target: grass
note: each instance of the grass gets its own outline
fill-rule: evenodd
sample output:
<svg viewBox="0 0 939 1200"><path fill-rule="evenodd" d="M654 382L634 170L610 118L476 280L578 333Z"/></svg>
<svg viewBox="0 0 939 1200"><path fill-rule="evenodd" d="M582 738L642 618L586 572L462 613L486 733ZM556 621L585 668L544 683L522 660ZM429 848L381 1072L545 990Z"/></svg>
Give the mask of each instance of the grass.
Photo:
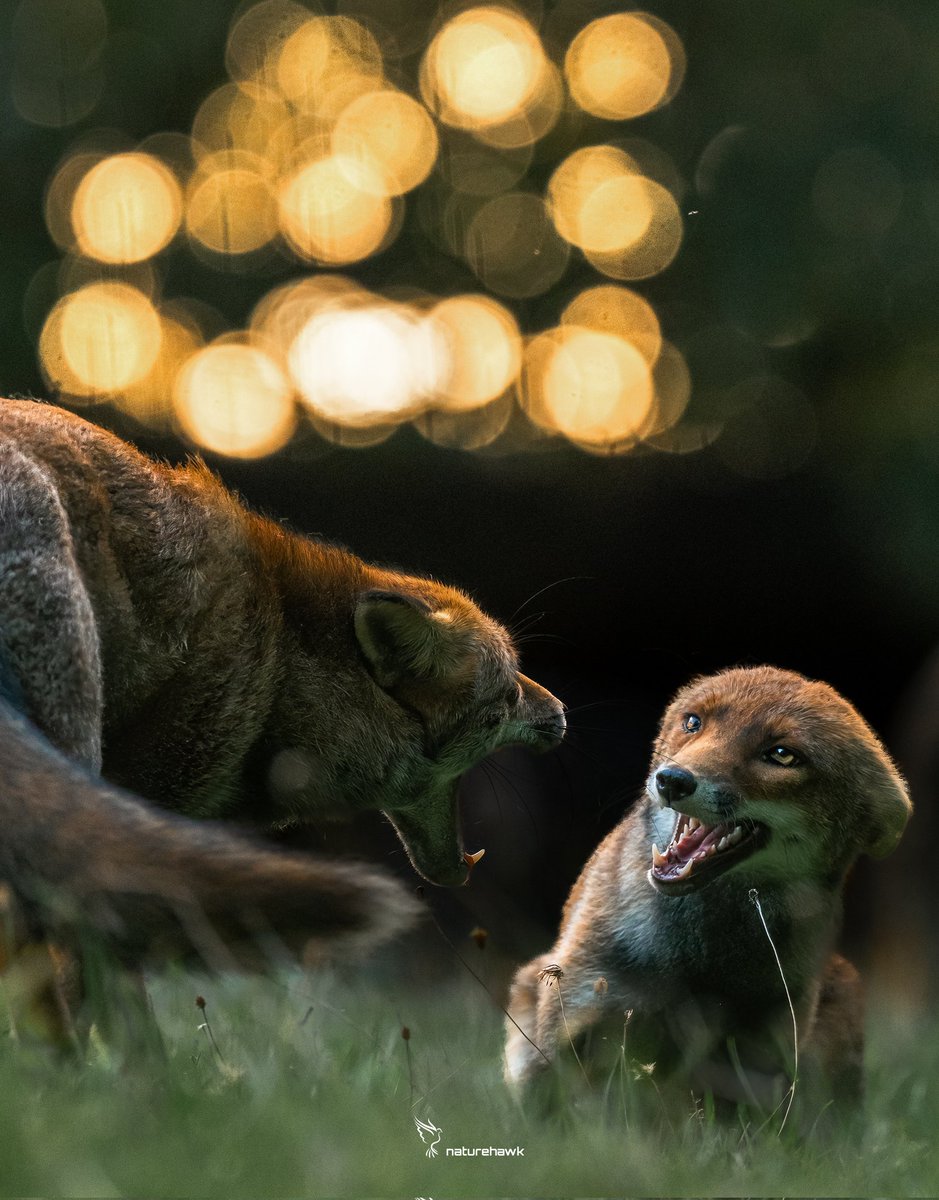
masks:
<svg viewBox="0 0 939 1200"><path fill-rule="evenodd" d="M517 1110L500 1079L501 1012L470 978L424 988L376 977L289 973L270 979L208 979L179 972L153 979L150 992L168 1050L168 1062L156 1068L120 1070L98 1052L82 1065L57 1062L44 1050L7 1040L0 1044L0 1195L84 1196L369 1197L543 1196L936 1195L939 1186L939 1025L900 1024L882 1005L872 1012L868 1055L869 1097L859 1136L846 1126L807 1142L790 1125L781 1138L769 1129L757 1134L714 1122L706 1111L682 1118L670 1128L667 1121L636 1121L642 1083L624 1075L610 1081L611 1102L584 1090L562 1123L535 1120ZM446 1157L445 1147L524 1147L521 1158ZM415 1114L442 1130L437 1158L429 1158L413 1121Z"/></svg>

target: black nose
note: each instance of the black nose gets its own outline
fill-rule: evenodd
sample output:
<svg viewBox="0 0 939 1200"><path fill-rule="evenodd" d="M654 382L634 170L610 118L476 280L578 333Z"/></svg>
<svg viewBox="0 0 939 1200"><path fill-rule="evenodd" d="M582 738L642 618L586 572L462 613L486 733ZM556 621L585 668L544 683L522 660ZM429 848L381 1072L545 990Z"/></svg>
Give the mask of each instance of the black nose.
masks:
<svg viewBox="0 0 939 1200"><path fill-rule="evenodd" d="M684 797L690 796L696 790L696 779L690 771L677 766L666 766L656 772L655 777L656 788L660 796L670 805Z"/></svg>

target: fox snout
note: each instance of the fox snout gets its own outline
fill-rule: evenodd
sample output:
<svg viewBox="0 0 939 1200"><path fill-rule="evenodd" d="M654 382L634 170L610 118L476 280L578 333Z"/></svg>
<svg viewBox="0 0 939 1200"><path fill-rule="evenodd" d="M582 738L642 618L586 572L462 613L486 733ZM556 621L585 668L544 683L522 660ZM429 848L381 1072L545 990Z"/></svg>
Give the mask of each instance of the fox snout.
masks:
<svg viewBox="0 0 939 1200"><path fill-rule="evenodd" d="M521 742L537 752L550 750L560 744L566 734L566 721L563 704L551 692L519 672L517 677L520 699L516 722L524 732Z"/></svg>
<svg viewBox="0 0 939 1200"><path fill-rule="evenodd" d="M679 766L671 765L660 768L654 772L654 784L656 793L662 804L674 808L681 799L691 796L697 788L697 780L692 772Z"/></svg>

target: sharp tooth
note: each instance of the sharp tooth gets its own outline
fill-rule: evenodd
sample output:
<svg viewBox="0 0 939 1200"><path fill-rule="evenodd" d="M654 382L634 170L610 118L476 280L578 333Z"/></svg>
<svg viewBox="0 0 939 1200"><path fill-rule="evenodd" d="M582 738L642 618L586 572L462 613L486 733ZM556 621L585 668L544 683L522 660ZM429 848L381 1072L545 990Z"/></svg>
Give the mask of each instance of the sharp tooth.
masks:
<svg viewBox="0 0 939 1200"><path fill-rule="evenodd" d="M720 840L717 845L717 850L722 851L726 849L730 843L727 836L723 836Z"/></svg>
<svg viewBox="0 0 939 1200"><path fill-rule="evenodd" d="M716 853L717 849L713 843L707 847L707 855L710 856Z"/></svg>
<svg viewBox="0 0 939 1200"><path fill-rule="evenodd" d="M690 817L687 828L687 832L692 832L699 827L701 823L699 819L695 817Z"/></svg>
<svg viewBox="0 0 939 1200"><path fill-rule="evenodd" d="M739 826L735 826L733 832L728 836L728 840L731 845L737 844L743 837L743 829Z"/></svg>
<svg viewBox="0 0 939 1200"><path fill-rule="evenodd" d="M464 852L463 857L465 863L471 869L478 863L485 853L485 849L482 849L473 853Z"/></svg>
<svg viewBox="0 0 939 1200"><path fill-rule="evenodd" d="M693 866L693 860L689 860L672 878L676 880L684 879L691 873Z"/></svg>
<svg viewBox="0 0 939 1200"><path fill-rule="evenodd" d="M668 860L667 855L661 853L655 843L652 844L652 853L653 865L656 867L661 867L667 864Z"/></svg>

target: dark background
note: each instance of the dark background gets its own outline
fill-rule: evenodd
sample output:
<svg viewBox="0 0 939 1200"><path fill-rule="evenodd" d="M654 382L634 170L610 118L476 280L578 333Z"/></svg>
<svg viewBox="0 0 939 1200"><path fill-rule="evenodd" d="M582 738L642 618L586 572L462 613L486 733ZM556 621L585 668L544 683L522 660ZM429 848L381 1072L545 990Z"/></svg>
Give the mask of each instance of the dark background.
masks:
<svg viewBox="0 0 939 1200"><path fill-rule="evenodd" d="M615 135L641 136L670 154L684 180L685 240L676 262L662 275L639 285L692 369L691 426L721 431L713 444L692 453L636 452L616 458L593 457L558 441L468 453L438 449L407 427L373 450L340 449L306 436L263 462L211 461L250 503L372 558L457 583L523 636L524 668L571 706L571 738L557 754L537 761L512 752L471 774L464 791L467 844L489 850L469 892L435 901L453 937L479 922L513 956L545 945L564 894L588 853L641 789L656 718L671 693L692 675L735 663L770 662L828 680L859 706L911 774L918 813L899 853L882 865L860 867L851 889L848 946L910 1005L923 1004L939 967L930 921L938 891L928 846L935 835L939 688L919 680L936 641L939 588L939 6L928 2L660 0L652 10L677 30L689 58L685 85L667 108L621 127L585 118L575 137L585 145ZM131 139L188 126L202 97L225 79L222 47L235 6L217 1L107 2L106 84L93 115L65 128L42 128L20 119L6 87L0 95L0 384L6 393L44 394L35 342L47 305L42 267L58 258L41 216L44 187L78 135L89 128L118 128ZM376 289L407 278L439 293L480 289L467 267L429 246L410 216L394 246L350 273ZM179 247L165 255L163 293L202 296L237 326L272 281L215 270ZM549 293L515 307L524 331L551 325L570 296L597 276L581 261ZM536 9L547 45L615 6L585 1ZM180 459L189 449L102 405L92 416L155 452ZM400 865L404 857L376 823L325 835L329 846L367 845ZM0 79L17 67L17 5L0 0ZM840 175L833 208L822 202L831 157L846 154L851 169ZM552 164L536 155L529 181L542 186Z"/></svg>

